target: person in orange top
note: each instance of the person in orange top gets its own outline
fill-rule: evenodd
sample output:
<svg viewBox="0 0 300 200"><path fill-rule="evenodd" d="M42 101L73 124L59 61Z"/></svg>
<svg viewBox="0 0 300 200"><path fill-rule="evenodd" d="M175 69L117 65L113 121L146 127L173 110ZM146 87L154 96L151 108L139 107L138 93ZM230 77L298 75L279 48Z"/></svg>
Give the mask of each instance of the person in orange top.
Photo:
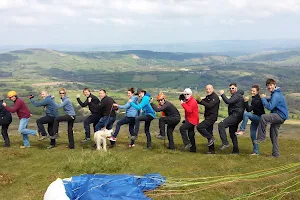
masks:
<svg viewBox="0 0 300 200"><path fill-rule="evenodd" d="M194 129L197 124L198 126L199 120L199 115L198 113L199 111L197 102L192 95L192 91L190 88L186 88L183 93L185 99L181 99L181 104L184 109L185 113L185 120L183 124L181 125L180 130L184 145L184 149L186 149L190 148L190 152L196 152L195 135Z"/></svg>

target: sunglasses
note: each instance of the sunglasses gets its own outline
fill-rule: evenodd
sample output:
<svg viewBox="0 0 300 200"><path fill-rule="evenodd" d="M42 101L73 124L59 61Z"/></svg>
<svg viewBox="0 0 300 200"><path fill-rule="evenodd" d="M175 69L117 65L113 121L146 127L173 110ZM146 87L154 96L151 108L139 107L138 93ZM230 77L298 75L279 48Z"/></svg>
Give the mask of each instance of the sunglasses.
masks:
<svg viewBox="0 0 300 200"><path fill-rule="evenodd" d="M62 93L58 93L61 94L66 94L64 92Z"/></svg>
<svg viewBox="0 0 300 200"><path fill-rule="evenodd" d="M184 94L184 96L189 96L191 94Z"/></svg>
<svg viewBox="0 0 300 200"><path fill-rule="evenodd" d="M164 99L158 99L160 100L156 100L159 102L164 101Z"/></svg>
<svg viewBox="0 0 300 200"><path fill-rule="evenodd" d="M233 88L229 88L229 90L235 90L237 88L231 87Z"/></svg>

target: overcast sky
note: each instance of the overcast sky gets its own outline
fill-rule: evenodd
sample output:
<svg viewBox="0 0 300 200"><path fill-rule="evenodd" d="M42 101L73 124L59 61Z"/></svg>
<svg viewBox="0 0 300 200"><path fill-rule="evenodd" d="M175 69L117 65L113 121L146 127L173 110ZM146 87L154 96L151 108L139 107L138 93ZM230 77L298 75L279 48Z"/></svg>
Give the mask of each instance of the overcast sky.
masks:
<svg viewBox="0 0 300 200"><path fill-rule="evenodd" d="M186 42L208 40L226 40L294 38L300 38L300 0L0 0L0 45L29 45L52 44L119 44L142 43L163 43Z"/></svg>

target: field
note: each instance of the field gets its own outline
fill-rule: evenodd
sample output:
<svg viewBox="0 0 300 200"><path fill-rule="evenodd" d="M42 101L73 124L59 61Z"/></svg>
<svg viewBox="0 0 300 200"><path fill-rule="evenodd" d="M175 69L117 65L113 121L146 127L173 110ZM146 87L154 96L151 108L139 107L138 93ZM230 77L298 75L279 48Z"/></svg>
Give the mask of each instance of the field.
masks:
<svg viewBox="0 0 300 200"><path fill-rule="evenodd" d="M12 199L17 200L41 199L49 184L57 178L64 178L85 173L132 174L142 175L148 173L160 173L167 178L167 184L156 191L147 193L148 196L157 199L233 199L252 192L250 199L265 199L269 198L280 199L298 199L300 192L299 177L300 163L300 140L299 135L294 133L299 129L299 122L291 121L282 126L279 139L281 157L276 159L266 157L271 153L270 139L260 145L261 156L250 156L251 148L249 133L239 138L240 148L240 155L231 155L229 150L222 151L218 150L216 155L204 155L206 140L196 133L197 153L184 152L180 150L183 145L177 128L174 133L177 150L173 152L168 150L164 146L164 142L153 137L158 131L157 120L150 126L153 139L153 150L145 150L145 136L141 130L137 145L132 149L128 149L127 126L123 127L119 135L116 147L111 149L107 153L97 152L92 147L92 142L81 146L80 141L84 136L81 123L75 123L75 130L76 150L69 150L65 148L67 144L66 125L61 125L60 132L61 137L57 142L58 147L50 150L45 149L49 145L48 141L39 141L31 136L31 149L19 149L21 138L16 132L17 127L15 123L10 129L12 148L0 148L0 187L1 199L6 200ZM216 148L221 146L215 126L215 134L217 139ZM174 182L180 186L175 188L167 188ZM31 121L30 128L35 128L35 124ZM188 178L192 178L191 185ZM277 167L286 167L280 169Z"/></svg>

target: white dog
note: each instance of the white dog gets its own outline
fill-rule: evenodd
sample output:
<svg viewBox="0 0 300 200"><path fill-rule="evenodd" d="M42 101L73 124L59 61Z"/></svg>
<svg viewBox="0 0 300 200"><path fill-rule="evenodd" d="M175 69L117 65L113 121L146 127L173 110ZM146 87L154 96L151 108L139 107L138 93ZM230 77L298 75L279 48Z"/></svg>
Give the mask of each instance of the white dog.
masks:
<svg viewBox="0 0 300 200"><path fill-rule="evenodd" d="M106 138L112 135L113 130L101 129L103 130L96 131L94 134L94 140L96 144L97 148L97 150L101 150L102 149L101 144L103 147L103 149L106 153L107 149L107 143Z"/></svg>

